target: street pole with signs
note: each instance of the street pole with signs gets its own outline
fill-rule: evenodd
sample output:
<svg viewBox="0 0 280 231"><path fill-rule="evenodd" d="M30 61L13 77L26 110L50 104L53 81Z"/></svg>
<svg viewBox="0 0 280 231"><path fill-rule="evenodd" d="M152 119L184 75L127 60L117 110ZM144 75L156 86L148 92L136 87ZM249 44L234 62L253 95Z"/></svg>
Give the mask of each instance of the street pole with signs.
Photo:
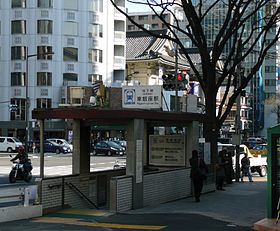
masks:
<svg viewBox="0 0 280 231"><path fill-rule="evenodd" d="M29 119L30 107L29 90L29 58L34 57L40 55L45 55L47 56L55 54L52 52L44 52L40 54L29 54L28 51L28 47L26 47L26 54L25 58L26 62L26 73L25 80L26 98L26 102L25 119L26 135L25 144L26 152L28 152L28 142L30 139L30 124Z"/></svg>

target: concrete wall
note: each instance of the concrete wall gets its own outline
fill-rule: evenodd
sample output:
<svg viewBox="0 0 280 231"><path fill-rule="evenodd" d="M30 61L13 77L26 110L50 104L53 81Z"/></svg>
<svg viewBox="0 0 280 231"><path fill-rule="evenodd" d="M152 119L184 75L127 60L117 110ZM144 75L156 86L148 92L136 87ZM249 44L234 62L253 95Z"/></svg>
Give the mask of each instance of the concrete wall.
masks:
<svg viewBox="0 0 280 231"><path fill-rule="evenodd" d="M144 206L154 205L174 200L186 197L191 196L191 181L189 177L190 173L190 169L180 169L178 170L174 170L162 172L158 172L144 175Z"/></svg>
<svg viewBox="0 0 280 231"><path fill-rule="evenodd" d="M110 184L110 189L111 187L110 194L110 211L116 212L120 212L130 210L132 209L132 196L133 184L132 177L130 176L125 176L121 177L115 177L111 179Z"/></svg>
<svg viewBox="0 0 280 231"><path fill-rule="evenodd" d="M190 177L190 168L186 168L182 169L170 170L159 172L155 172L146 174L143 176L144 190L143 195L144 203L144 207L154 205L188 197L192 196L192 185ZM132 177L127 176L119 178L117 177L111 179L110 207L111 211L117 212L121 212L132 209L132 198L131 196L133 191L132 184ZM215 175L211 167L207 180L204 182L203 193L207 193L215 190Z"/></svg>

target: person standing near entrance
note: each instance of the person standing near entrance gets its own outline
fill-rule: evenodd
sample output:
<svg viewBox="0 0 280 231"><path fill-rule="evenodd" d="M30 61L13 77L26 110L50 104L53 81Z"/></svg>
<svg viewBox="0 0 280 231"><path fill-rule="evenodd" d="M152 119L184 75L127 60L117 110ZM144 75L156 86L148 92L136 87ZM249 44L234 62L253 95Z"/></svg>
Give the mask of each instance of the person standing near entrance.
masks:
<svg viewBox="0 0 280 231"><path fill-rule="evenodd" d="M249 180L249 182L253 182L252 177L251 171L250 168L250 161L248 157L248 155L249 154L245 153L243 158L241 160L241 172L242 170L241 178L241 182L245 182L243 181L243 177L247 175Z"/></svg>
<svg viewBox="0 0 280 231"><path fill-rule="evenodd" d="M221 150L220 152L219 150L217 161L215 168L216 168L216 189L218 190L225 191L225 189L223 189L223 187L225 176L225 167L228 163L228 161L226 161L225 156L227 151L225 150Z"/></svg>
<svg viewBox="0 0 280 231"><path fill-rule="evenodd" d="M197 150L193 150L192 152L192 156L189 160L189 161L191 168L190 177L192 180L192 181L194 188L194 192L195 200L196 202L200 202L200 198L201 192L203 188L203 182L206 178L208 171L207 165L205 164L204 160L200 158Z"/></svg>

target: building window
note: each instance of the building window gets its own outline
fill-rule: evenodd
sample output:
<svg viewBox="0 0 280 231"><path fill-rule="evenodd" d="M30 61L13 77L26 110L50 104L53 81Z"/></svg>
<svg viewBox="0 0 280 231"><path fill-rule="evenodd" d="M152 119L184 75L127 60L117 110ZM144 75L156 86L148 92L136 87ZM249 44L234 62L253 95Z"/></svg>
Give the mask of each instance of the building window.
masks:
<svg viewBox="0 0 280 231"><path fill-rule="evenodd" d="M24 20L14 20L16 21L12 21L11 24L11 33L14 34L26 34L26 21Z"/></svg>
<svg viewBox="0 0 280 231"><path fill-rule="evenodd" d="M48 72L37 72L37 86L52 86L52 73Z"/></svg>
<svg viewBox="0 0 280 231"><path fill-rule="evenodd" d="M90 49L88 54L89 56L89 62L98 62L102 63L103 61L103 54L102 50L94 49Z"/></svg>
<svg viewBox="0 0 280 231"><path fill-rule="evenodd" d="M51 24L54 23L50 20L38 20L37 23L37 33L40 34L52 34L52 29L53 25Z"/></svg>
<svg viewBox="0 0 280 231"><path fill-rule="evenodd" d="M64 0L64 9L74 10L78 10L78 1L76 0Z"/></svg>
<svg viewBox="0 0 280 231"><path fill-rule="evenodd" d="M63 84L66 85L67 85L67 82L72 81L77 82L78 80L78 75L74 73L64 73L63 76Z"/></svg>
<svg viewBox="0 0 280 231"><path fill-rule="evenodd" d="M26 47L22 46L13 46L15 47L11 47L11 60L21 60L25 59L26 55Z"/></svg>
<svg viewBox="0 0 280 231"><path fill-rule="evenodd" d="M10 120L25 120L25 111L26 99L12 98L10 102L11 105L15 105L15 107L13 107L13 110L10 110Z"/></svg>
<svg viewBox="0 0 280 231"><path fill-rule="evenodd" d="M103 37L103 25L97 24L90 24L89 32L90 30L89 35L91 37Z"/></svg>
<svg viewBox="0 0 280 231"><path fill-rule="evenodd" d="M157 24L152 24L152 29L158 29L159 27L159 25Z"/></svg>
<svg viewBox="0 0 280 231"><path fill-rule="evenodd" d="M89 3L89 9L96 12L103 12L103 0L90 0Z"/></svg>
<svg viewBox="0 0 280 231"><path fill-rule="evenodd" d="M74 22L64 22L64 35L73 35L77 36L78 34L78 23Z"/></svg>
<svg viewBox="0 0 280 231"><path fill-rule="evenodd" d="M102 75L94 74L89 74L88 77L88 82L92 84L93 83L97 81L102 81Z"/></svg>
<svg viewBox="0 0 280 231"><path fill-rule="evenodd" d="M140 20L148 20L148 15L141 15L137 18Z"/></svg>
<svg viewBox="0 0 280 231"><path fill-rule="evenodd" d="M265 86L276 86L276 79L266 79L265 82Z"/></svg>
<svg viewBox="0 0 280 231"><path fill-rule="evenodd" d="M52 60L52 54L51 56L52 51L52 47L50 46L38 46L37 49L37 55L38 53L37 57L38 61L39 59L43 60L41 59L48 60Z"/></svg>
<svg viewBox="0 0 280 231"><path fill-rule="evenodd" d="M134 31L136 27L134 26L136 25L128 25L128 30L130 31Z"/></svg>
<svg viewBox="0 0 280 231"><path fill-rule="evenodd" d="M11 86L25 86L25 73L23 72L12 72L11 75Z"/></svg>
<svg viewBox="0 0 280 231"><path fill-rule="evenodd" d="M265 73L276 73L276 67L274 66L265 66Z"/></svg>
<svg viewBox="0 0 280 231"><path fill-rule="evenodd" d="M48 98L37 98L36 103L37 101L37 108L51 108L52 100Z"/></svg>
<svg viewBox="0 0 280 231"><path fill-rule="evenodd" d="M38 0L37 3L37 7L40 8L52 8L53 6L53 0Z"/></svg>
<svg viewBox="0 0 280 231"><path fill-rule="evenodd" d="M26 0L12 0L12 6L10 7L15 8L26 8Z"/></svg>
<svg viewBox="0 0 280 231"><path fill-rule="evenodd" d="M63 60L66 61L78 61L78 50L79 49L70 47L67 47L63 48Z"/></svg>

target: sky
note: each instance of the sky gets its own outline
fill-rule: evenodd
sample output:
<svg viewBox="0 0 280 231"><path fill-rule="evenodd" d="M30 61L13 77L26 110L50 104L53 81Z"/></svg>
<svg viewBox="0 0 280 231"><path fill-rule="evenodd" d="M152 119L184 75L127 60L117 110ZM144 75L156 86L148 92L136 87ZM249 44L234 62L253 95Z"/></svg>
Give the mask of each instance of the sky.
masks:
<svg viewBox="0 0 280 231"><path fill-rule="evenodd" d="M134 12L144 12L151 11L150 7L142 5L130 3L128 2L126 2L126 6L128 10L129 13Z"/></svg>

